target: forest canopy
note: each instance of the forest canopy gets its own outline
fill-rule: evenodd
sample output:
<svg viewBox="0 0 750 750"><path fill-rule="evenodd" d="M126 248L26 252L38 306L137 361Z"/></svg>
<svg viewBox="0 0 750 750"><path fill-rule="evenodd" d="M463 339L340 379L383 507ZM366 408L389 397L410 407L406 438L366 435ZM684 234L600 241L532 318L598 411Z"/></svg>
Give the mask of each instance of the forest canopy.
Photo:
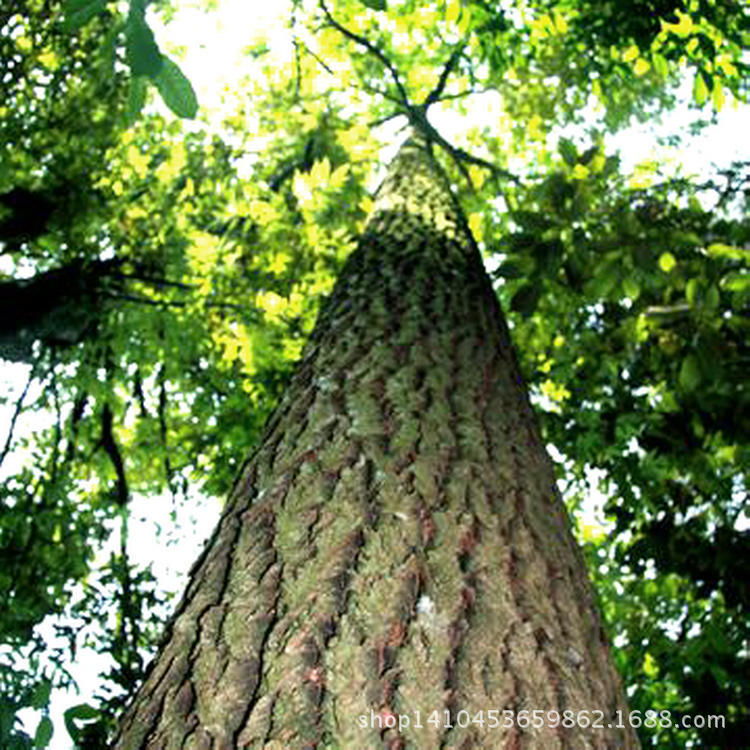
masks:
<svg viewBox="0 0 750 750"><path fill-rule="evenodd" d="M364 224L384 160L411 127L429 139L460 200L510 324L523 371L580 537L632 709L726 717L726 728L639 727L643 747L740 748L748 735L750 611L748 486L750 277L750 172L747 154L727 163L703 162L698 173L683 166L683 152L747 104L750 19L741 0L519 0L515 2L342 0L285 3L276 25L256 29L246 11L247 39L231 85L202 108L198 73L191 75L201 39L169 32L182 1L5 0L0 15L0 352L3 363L0 528L0 747L44 748L68 734L82 747L104 747L116 713L141 679L169 609L170 596L149 566L134 563L134 506L168 507L174 529L188 528L191 506L224 499L289 378L323 300ZM88 648L107 659L96 695L80 699L70 692L80 654ZM619 139L639 122L651 136L650 155L634 162ZM231 24L229 3L215 2L204 15ZM65 704L64 722L51 720L54 695ZM602 507L594 516L586 499L595 490Z"/></svg>

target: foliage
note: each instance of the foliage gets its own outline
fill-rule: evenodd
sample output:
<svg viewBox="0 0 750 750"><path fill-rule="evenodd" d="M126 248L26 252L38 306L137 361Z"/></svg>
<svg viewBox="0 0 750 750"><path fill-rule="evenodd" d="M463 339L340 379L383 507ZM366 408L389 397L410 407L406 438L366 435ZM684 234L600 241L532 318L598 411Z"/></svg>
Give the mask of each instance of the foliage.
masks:
<svg viewBox="0 0 750 750"><path fill-rule="evenodd" d="M146 18L148 0L131 0L127 13L122 18L116 17L104 40L104 55L109 65L114 65L119 44L124 47L125 59L132 76L128 101L127 115L130 122L140 114L145 102L146 88L149 81L157 88L164 102L179 117L194 118L198 109L197 98L192 86L177 64L161 52ZM87 25L91 19L108 15L108 0L65 0L63 8L63 27L70 32L74 32Z"/></svg>
<svg viewBox="0 0 750 750"><path fill-rule="evenodd" d="M747 91L747 22L738 3L703 0L593 2L573 0L502 3L337 2L290 6L291 55L280 59L269 39L247 49L247 75L222 122L186 125L149 104L150 82L174 114L193 118L198 103L190 83L158 46L144 2L132 0L122 15L100 0L12 0L0 13L0 255L4 298L18 301L0 325L2 356L24 361L29 384L19 399L3 399L11 413L0 519L1 745L45 747L50 690L70 683L66 665L86 642L115 661L95 705L72 707L65 723L81 744L101 745L112 713L137 681L158 633L163 602L152 576L129 561L127 531L133 497L173 503L177 523L189 492L221 497L230 489L241 459L252 450L312 326L321 296L328 291L372 204L368 191L378 156L377 125L403 121L426 132L454 182L509 316L529 387L540 409L546 438L565 459L560 469L573 503L593 468L602 472L609 532L585 533L586 551L634 708L728 716L726 732L641 729L644 745L737 747L748 701L748 589L741 566L747 551L748 394L743 376L748 366L748 165L739 163L696 180L655 159L627 174L609 144L613 132L675 108L688 81L698 127ZM441 112L467 114L478 99L494 113L450 137L439 126ZM17 725L17 711L30 706L43 713L35 741ZM38 626L53 619L65 646L48 646Z"/></svg>
<svg viewBox="0 0 750 750"><path fill-rule="evenodd" d="M636 707L668 707L683 713L741 715L750 686L745 678L748 598L742 570L747 548L747 532L737 527L746 503L747 427L747 290L735 282L745 276L749 225L745 218L719 218L695 202L695 186L671 181L648 189L627 190L614 185L581 204L581 214L565 212L556 223L556 209L548 201L514 214L520 230L503 239L508 258L497 272L513 275L521 262L526 263L523 279L504 278L500 294L518 308L514 331L531 385L546 405L543 423L546 438L573 460L570 469L582 479L588 466L606 471L606 511L613 522L612 536L600 545L609 574L599 577L605 605ZM735 733L702 737L709 746L735 746L740 730ZM539 243L528 230L541 224L558 239ZM675 733L670 746L684 746L690 735ZM741 167L726 174L731 187L742 172ZM647 657L653 672L642 673ZM579 231L565 234L572 221Z"/></svg>

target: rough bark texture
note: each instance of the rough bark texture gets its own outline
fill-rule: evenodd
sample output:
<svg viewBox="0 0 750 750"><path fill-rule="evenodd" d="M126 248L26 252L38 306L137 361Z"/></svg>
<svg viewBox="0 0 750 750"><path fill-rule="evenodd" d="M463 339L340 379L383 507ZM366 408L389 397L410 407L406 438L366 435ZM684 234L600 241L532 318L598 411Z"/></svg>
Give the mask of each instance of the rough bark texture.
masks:
<svg viewBox="0 0 750 750"><path fill-rule="evenodd" d="M464 219L425 150L413 141L402 148L378 194L374 214L322 314L293 382L268 427L264 442L246 465L203 557L199 560L157 660L121 724L117 749L335 748L494 748L538 750L638 748L633 730L605 728L626 707L603 635L583 561L570 534L567 517L520 377L501 312ZM502 710L602 710L603 729L503 726ZM402 728L378 728L389 716L402 717ZM488 726L489 710L500 710L500 727ZM481 713L486 722L460 726Z"/></svg>

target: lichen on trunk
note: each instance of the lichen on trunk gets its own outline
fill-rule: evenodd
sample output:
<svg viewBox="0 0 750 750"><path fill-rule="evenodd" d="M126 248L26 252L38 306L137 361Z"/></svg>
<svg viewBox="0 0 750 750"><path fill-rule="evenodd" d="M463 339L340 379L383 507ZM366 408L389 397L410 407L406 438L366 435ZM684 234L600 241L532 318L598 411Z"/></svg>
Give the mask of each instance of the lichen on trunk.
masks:
<svg viewBox="0 0 750 750"><path fill-rule="evenodd" d="M120 724L116 746L119 750L184 748L492 748L527 749L638 748L633 730L606 728L626 706L601 627L590 586L519 373L502 314L463 215L425 144L413 139L402 147L379 191L372 216L322 312L299 367L255 454L249 459L199 562L149 675ZM603 729L554 726L554 713L601 710ZM545 711L541 728L510 722L503 711Z"/></svg>

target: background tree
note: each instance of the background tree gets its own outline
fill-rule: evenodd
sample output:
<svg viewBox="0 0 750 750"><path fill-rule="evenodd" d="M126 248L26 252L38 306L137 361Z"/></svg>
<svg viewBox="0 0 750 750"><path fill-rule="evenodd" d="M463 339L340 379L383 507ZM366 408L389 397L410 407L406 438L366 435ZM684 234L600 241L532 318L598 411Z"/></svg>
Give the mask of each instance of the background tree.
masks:
<svg viewBox="0 0 750 750"><path fill-rule="evenodd" d="M728 96L746 97L746 30L739 4L692 3L661 7L613 3L614 23L599 23L607 7L580 3L492 8L480 3L368 10L358 3L340 3L310 17L298 7L291 18L297 46L288 64L280 64L266 44L255 47L243 98L214 135L152 113L124 131L144 89L125 73L133 58L132 13L113 23L102 7L71 37L52 3L19 5L3 16L4 74L2 225L6 289L21 294L29 276L68 269L75 279L99 278L95 309L73 325L53 315L43 330L72 331L73 336L35 336L28 389L12 413L0 538L5 559L3 639L20 655L33 632L37 665L19 671L19 661L7 662L4 718L23 702L45 705L48 684L65 678L45 660L51 655L34 625L71 602L71 582L87 577L87 594L75 607L94 627L116 603L123 616L98 647L116 654L120 686L138 679L142 649L150 635L138 611L153 598L147 578L117 553L97 580L89 572L96 541L128 521L123 499L171 489L177 514L189 486L220 496L227 491L309 333L320 293L326 292L369 207L365 185L378 148L368 124L407 112L407 103L424 102L446 70L445 86L430 112L461 107L478 90L499 92L496 126L467 129L439 150L494 274L497 295L509 312L524 374L542 409L542 433L562 454L569 501L580 496L588 468L603 468L618 533L586 542L634 706L729 715L732 731L699 733L705 746L736 747L747 702L746 599L736 567L747 539L742 508L746 501L745 393L747 274L746 170L740 163L694 181L653 162L623 175L608 139L634 116L654 119L677 102L677 85L692 72L695 105L719 110ZM683 748L697 733L641 730L643 740ZM37 196L40 221L30 234L13 207L31 194ZM29 347L3 319L3 355L29 357ZM30 438L20 430L35 410L50 407L53 417ZM381 56L330 24L332 20L378 49ZM501 170L513 172L519 181L495 182ZM460 150L486 163L460 161ZM249 134L265 138L260 152ZM64 625L73 645L78 629ZM583 120L586 103L599 108Z"/></svg>

